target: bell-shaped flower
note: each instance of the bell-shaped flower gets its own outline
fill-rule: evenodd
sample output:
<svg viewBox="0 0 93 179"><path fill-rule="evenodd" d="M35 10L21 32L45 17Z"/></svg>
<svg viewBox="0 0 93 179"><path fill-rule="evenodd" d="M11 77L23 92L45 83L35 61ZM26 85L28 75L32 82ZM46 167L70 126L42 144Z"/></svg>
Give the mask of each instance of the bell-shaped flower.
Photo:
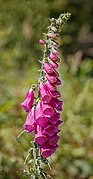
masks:
<svg viewBox="0 0 93 179"><path fill-rule="evenodd" d="M49 136L53 136L54 134L58 132L58 125L57 127L48 122L44 127L43 135L44 134L45 134Z"/></svg>
<svg viewBox="0 0 93 179"><path fill-rule="evenodd" d="M61 96L60 92L56 90L57 91L50 91L50 95L55 98L57 98L61 97Z"/></svg>
<svg viewBox="0 0 93 179"><path fill-rule="evenodd" d="M54 112L53 116L49 117L48 120L50 122L54 125L57 123L60 118L60 113L56 112Z"/></svg>
<svg viewBox="0 0 93 179"><path fill-rule="evenodd" d="M58 146L56 145L57 146L52 146L47 142L45 143L43 144L45 145L40 146L40 151L43 157L46 158L47 158L52 155Z"/></svg>
<svg viewBox="0 0 93 179"><path fill-rule="evenodd" d="M34 100L34 92L32 88L30 88L26 95L25 99L21 104L21 105L25 110L27 113L29 111L33 104Z"/></svg>
<svg viewBox="0 0 93 179"><path fill-rule="evenodd" d="M47 136L43 134L42 133L42 129L38 124L37 127L34 140L37 144L42 145L47 141Z"/></svg>
<svg viewBox="0 0 93 179"><path fill-rule="evenodd" d="M49 104L49 105L53 107L58 111L62 111L62 103L63 105L62 101L61 101L56 98L52 98Z"/></svg>
<svg viewBox="0 0 93 179"><path fill-rule="evenodd" d="M51 83L56 83L57 79L55 76L51 76L47 74L46 75L47 80Z"/></svg>
<svg viewBox="0 0 93 179"><path fill-rule="evenodd" d="M60 137L56 134L51 137L49 137L49 144L55 146L56 146L58 141Z"/></svg>
<svg viewBox="0 0 93 179"><path fill-rule="evenodd" d="M40 96L43 102L45 103L49 103L52 97L51 96L48 89L46 84L42 82L41 82L39 86Z"/></svg>
<svg viewBox="0 0 93 179"><path fill-rule="evenodd" d="M49 63L45 62L44 64L44 68L47 73L49 74L53 72L53 66Z"/></svg>
<svg viewBox="0 0 93 179"><path fill-rule="evenodd" d="M43 101L42 103L43 115L46 117L50 117L54 114L54 110L51 106L47 104L43 104Z"/></svg>
<svg viewBox="0 0 93 179"><path fill-rule="evenodd" d="M52 73L48 74L51 76L59 77L59 73L54 69Z"/></svg>
<svg viewBox="0 0 93 179"><path fill-rule="evenodd" d="M42 102L41 104L40 100L36 106L35 115L36 121L35 121L37 125L40 125L41 127L45 125L48 121L48 119L44 116L43 111Z"/></svg>
<svg viewBox="0 0 93 179"><path fill-rule="evenodd" d="M58 88L56 86L50 83L48 82L50 81L46 81L47 89L48 87L49 91L54 91Z"/></svg>
<svg viewBox="0 0 93 179"><path fill-rule="evenodd" d="M55 62L60 62L60 60L55 54L51 52L49 56L50 59Z"/></svg>
<svg viewBox="0 0 93 179"><path fill-rule="evenodd" d="M29 113L28 113L25 124L23 125L24 129L28 132L31 132L35 130L35 110L33 106L31 110Z"/></svg>

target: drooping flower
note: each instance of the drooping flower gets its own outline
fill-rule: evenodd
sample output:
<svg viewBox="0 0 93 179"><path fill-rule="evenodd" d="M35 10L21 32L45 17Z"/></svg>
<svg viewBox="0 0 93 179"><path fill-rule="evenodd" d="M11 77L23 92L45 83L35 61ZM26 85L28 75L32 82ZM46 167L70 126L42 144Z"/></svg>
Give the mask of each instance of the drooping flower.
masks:
<svg viewBox="0 0 93 179"><path fill-rule="evenodd" d="M34 140L37 144L42 145L47 141L47 136L43 134L42 133L42 129L38 124L37 127Z"/></svg>
<svg viewBox="0 0 93 179"><path fill-rule="evenodd" d="M47 80L51 83L55 83L57 80L58 79L54 76L51 76L47 74L46 75Z"/></svg>
<svg viewBox="0 0 93 179"><path fill-rule="evenodd" d="M41 127L45 125L48 121L49 120L45 117L47 116L44 116L43 111L42 103L40 100L36 106L35 113L35 117L36 121L35 119L36 124L41 126Z"/></svg>
<svg viewBox="0 0 93 179"><path fill-rule="evenodd" d="M53 70L53 66L49 63L45 62L44 64L44 68L45 70L48 74L52 73L54 69Z"/></svg>
<svg viewBox="0 0 93 179"><path fill-rule="evenodd" d="M45 103L49 103L52 97L50 94L46 84L45 83L41 82L39 86L40 96L43 102Z"/></svg>
<svg viewBox="0 0 93 179"><path fill-rule="evenodd" d="M47 158L52 155L58 146L59 145L53 146L48 143L50 142L46 142L46 143L43 144L45 145L40 146L40 151L43 157L46 158Z"/></svg>
<svg viewBox="0 0 93 179"><path fill-rule="evenodd" d="M57 123L60 118L60 113L59 113L55 111L53 115L52 116L48 118L48 121L54 125Z"/></svg>
<svg viewBox="0 0 93 179"><path fill-rule="evenodd" d="M27 113L28 112L32 106L34 101L34 92L32 88L30 88L26 95L25 99L21 104L21 105L24 109Z"/></svg>
<svg viewBox="0 0 93 179"><path fill-rule="evenodd" d="M35 109L36 108L32 107L31 111L28 113L25 124L23 125L24 129L28 132L31 132L35 130Z"/></svg>
<svg viewBox="0 0 93 179"><path fill-rule="evenodd" d="M51 91L54 91L58 88L56 86L50 83L48 82L50 81L46 81L46 84L50 92Z"/></svg>
<svg viewBox="0 0 93 179"><path fill-rule="evenodd" d="M56 98L52 98L49 104L49 105L53 107L58 111L62 111L62 101L60 101L60 100Z"/></svg>

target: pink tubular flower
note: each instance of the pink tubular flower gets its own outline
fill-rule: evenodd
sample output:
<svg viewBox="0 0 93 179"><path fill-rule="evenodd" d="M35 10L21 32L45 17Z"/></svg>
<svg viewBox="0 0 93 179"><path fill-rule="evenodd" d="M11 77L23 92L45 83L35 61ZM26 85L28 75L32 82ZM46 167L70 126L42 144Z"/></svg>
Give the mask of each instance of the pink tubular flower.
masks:
<svg viewBox="0 0 93 179"><path fill-rule="evenodd" d="M34 100L34 92L32 88L30 88L26 95L25 99L21 104L21 105L25 110L27 113L29 111L33 104Z"/></svg>
<svg viewBox="0 0 93 179"><path fill-rule="evenodd" d="M60 60L54 53L50 53L49 57L52 61L56 62L60 62Z"/></svg>
<svg viewBox="0 0 93 179"><path fill-rule="evenodd" d="M62 111L62 101L61 101L56 98L52 98L49 104L51 106L55 108L56 110L61 111Z"/></svg>
<svg viewBox="0 0 93 179"><path fill-rule="evenodd" d="M41 126L41 127L45 125L48 121L48 120L43 114L43 110L41 101L40 103L39 101L36 107L35 114L36 121L35 119L36 124Z"/></svg>
<svg viewBox="0 0 93 179"><path fill-rule="evenodd" d="M45 62L44 64L44 68L47 73L49 74L53 72L53 66L49 63Z"/></svg>
<svg viewBox="0 0 93 179"><path fill-rule="evenodd" d="M50 63L53 67L54 68L58 68L58 64L55 62L51 61Z"/></svg>
<svg viewBox="0 0 93 179"><path fill-rule="evenodd" d="M43 45L46 44L46 41L42 39L40 39L39 42L39 44Z"/></svg>
<svg viewBox="0 0 93 179"><path fill-rule="evenodd" d="M51 91L54 91L58 88L56 86L48 82L50 81L47 81L46 83L46 84L50 92Z"/></svg>
<svg viewBox="0 0 93 179"><path fill-rule="evenodd" d="M41 98L44 103L49 103L52 97L51 96L49 92L46 84L42 82L41 82L39 86L40 96Z"/></svg>
<svg viewBox="0 0 93 179"><path fill-rule="evenodd" d="M43 104L42 102L43 114L45 117L51 117L54 113L54 109L50 106L47 104Z"/></svg>
<svg viewBox="0 0 93 179"><path fill-rule="evenodd" d="M44 134L45 134L49 136L53 136L54 134L58 132L58 126L55 126L50 123L47 123L44 127L43 135Z"/></svg>
<svg viewBox="0 0 93 179"><path fill-rule="evenodd" d="M46 158L47 158L52 155L58 146L57 145L55 146L51 146L47 141L45 144L40 147L40 151L43 157Z"/></svg>
<svg viewBox="0 0 93 179"><path fill-rule="evenodd" d="M55 146L56 146L57 143L60 137L56 134L55 135L49 138L49 144Z"/></svg>
<svg viewBox="0 0 93 179"><path fill-rule="evenodd" d="M30 132L34 131L35 127L35 111L34 107L33 107L30 112L29 112L27 117L26 120L25 124L23 125L24 129L28 132Z"/></svg>
<svg viewBox="0 0 93 179"><path fill-rule="evenodd" d="M54 125L57 123L60 118L60 113L56 112L54 112L54 114L50 117L48 118L49 122L53 124Z"/></svg>
<svg viewBox="0 0 93 179"><path fill-rule="evenodd" d="M37 132L36 132L34 140L37 144L42 145L47 141L47 139L46 135L43 135L42 133L42 129L38 124L37 127Z"/></svg>
<svg viewBox="0 0 93 179"><path fill-rule="evenodd" d="M54 49L53 52L53 54L58 55L59 53L60 52L56 49Z"/></svg>
<svg viewBox="0 0 93 179"><path fill-rule="evenodd" d="M47 80L51 83L55 83L57 80L58 79L54 76L51 76L47 74L46 75Z"/></svg>
<svg viewBox="0 0 93 179"><path fill-rule="evenodd" d="M57 91L50 91L50 95L55 98L57 98L61 97L61 96L60 92L56 90Z"/></svg>

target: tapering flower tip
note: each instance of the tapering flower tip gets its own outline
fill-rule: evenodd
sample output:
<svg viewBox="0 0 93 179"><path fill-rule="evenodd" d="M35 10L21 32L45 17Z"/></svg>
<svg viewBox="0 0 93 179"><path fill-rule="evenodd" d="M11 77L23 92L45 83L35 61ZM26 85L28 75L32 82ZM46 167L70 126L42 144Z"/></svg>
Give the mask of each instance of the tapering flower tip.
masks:
<svg viewBox="0 0 93 179"><path fill-rule="evenodd" d="M56 34L52 33L51 34L50 32L49 37L54 39L55 37L56 39Z"/></svg>
<svg viewBox="0 0 93 179"><path fill-rule="evenodd" d="M43 102L45 103L49 103L52 97L51 96L48 89L46 84L42 82L41 82L39 86L40 96Z"/></svg>
<svg viewBox="0 0 93 179"><path fill-rule="evenodd" d="M34 106L29 113L28 113L25 124L23 125L24 129L28 132L31 132L35 130L35 111Z"/></svg>
<svg viewBox="0 0 93 179"><path fill-rule="evenodd" d="M60 52L56 49L54 49L53 52L53 54L58 55L59 53Z"/></svg>
<svg viewBox="0 0 93 179"><path fill-rule="evenodd" d="M62 111L63 110L62 107L62 103L63 105L62 101L61 101L56 98L52 98L49 104L51 106L57 110L58 111Z"/></svg>
<svg viewBox="0 0 93 179"><path fill-rule="evenodd" d="M54 53L50 53L49 57L52 61L56 62L60 62L60 60Z"/></svg>
<svg viewBox="0 0 93 179"><path fill-rule="evenodd" d="M47 141L47 139L46 135L43 135L42 133L42 129L38 124L37 126L37 134L36 132L34 140L37 144L42 145Z"/></svg>
<svg viewBox="0 0 93 179"><path fill-rule="evenodd" d="M44 145L40 146L40 151L41 153L44 158L48 158L50 156L54 153L54 148L56 147L49 145L49 143L47 141Z"/></svg>
<svg viewBox="0 0 93 179"><path fill-rule="evenodd" d="M51 124L52 123L47 123L44 127L43 135L44 134L45 134L49 136L53 136L54 134L58 132L58 125L57 127Z"/></svg>
<svg viewBox="0 0 93 179"><path fill-rule="evenodd" d="M56 86L50 83L49 82L48 80L46 83L47 87L49 90L50 91L54 91L58 88Z"/></svg>
<svg viewBox="0 0 93 179"><path fill-rule="evenodd" d="M36 124L41 126L41 127L45 125L48 121L48 120L43 114L43 110L41 102L38 102L37 107L36 105L35 115L36 121L35 119Z"/></svg>
<svg viewBox="0 0 93 179"><path fill-rule="evenodd" d="M44 68L47 73L49 74L53 72L53 66L49 63L45 62L44 64Z"/></svg>
<svg viewBox="0 0 93 179"><path fill-rule="evenodd" d="M48 118L49 122L53 124L54 125L57 123L60 118L60 113L56 112L54 112L53 116Z"/></svg>
<svg viewBox="0 0 93 179"><path fill-rule="evenodd" d="M47 104L43 104L42 102L43 111L43 115L46 117L51 117L54 113L54 109L50 106Z"/></svg>
<svg viewBox="0 0 93 179"><path fill-rule="evenodd" d="M50 95L55 98L60 98L61 96L60 92L56 90L57 91L50 91Z"/></svg>
<svg viewBox="0 0 93 179"><path fill-rule="evenodd" d="M49 138L49 144L53 146L56 146L58 141L60 137L56 134L55 135Z"/></svg>
<svg viewBox="0 0 93 179"><path fill-rule="evenodd" d="M55 83L57 80L58 79L54 76L51 76L47 74L46 75L47 80L51 83Z"/></svg>
<svg viewBox="0 0 93 179"><path fill-rule="evenodd" d="M55 82L54 81L54 85L61 85L61 80L57 78Z"/></svg>
<svg viewBox="0 0 93 179"><path fill-rule="evenodd" d="M47 43L46 42L44 39L40 39L39 42L39 44L43 45Z"/></svg>
<svg viewBox="0 0 93 179"><path fill-rule="evenodd" d="M55 62L51 61L50 63L53 67L54 68L58 68L58 64Z"/></svg>
<svg viewBox="0 0 93 179"><path fill-rule="evenodd" d="M21 105L24 109L27 113L28 112L32 106L34 101L34 92L32 88L30 88L26 95L25 99L21 104Z"/></svg>

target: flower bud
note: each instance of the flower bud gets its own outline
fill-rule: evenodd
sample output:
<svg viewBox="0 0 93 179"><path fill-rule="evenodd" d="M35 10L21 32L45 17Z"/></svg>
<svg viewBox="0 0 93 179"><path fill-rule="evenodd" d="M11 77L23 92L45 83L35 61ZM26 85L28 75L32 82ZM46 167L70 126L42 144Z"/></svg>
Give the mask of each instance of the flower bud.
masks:
<svg viewBox="0 0 93 179"><path fill-rule="evenodd" d="M42 39L40 39L39 42L39 44L43 45L46 44L46 41Z"/></svg>

